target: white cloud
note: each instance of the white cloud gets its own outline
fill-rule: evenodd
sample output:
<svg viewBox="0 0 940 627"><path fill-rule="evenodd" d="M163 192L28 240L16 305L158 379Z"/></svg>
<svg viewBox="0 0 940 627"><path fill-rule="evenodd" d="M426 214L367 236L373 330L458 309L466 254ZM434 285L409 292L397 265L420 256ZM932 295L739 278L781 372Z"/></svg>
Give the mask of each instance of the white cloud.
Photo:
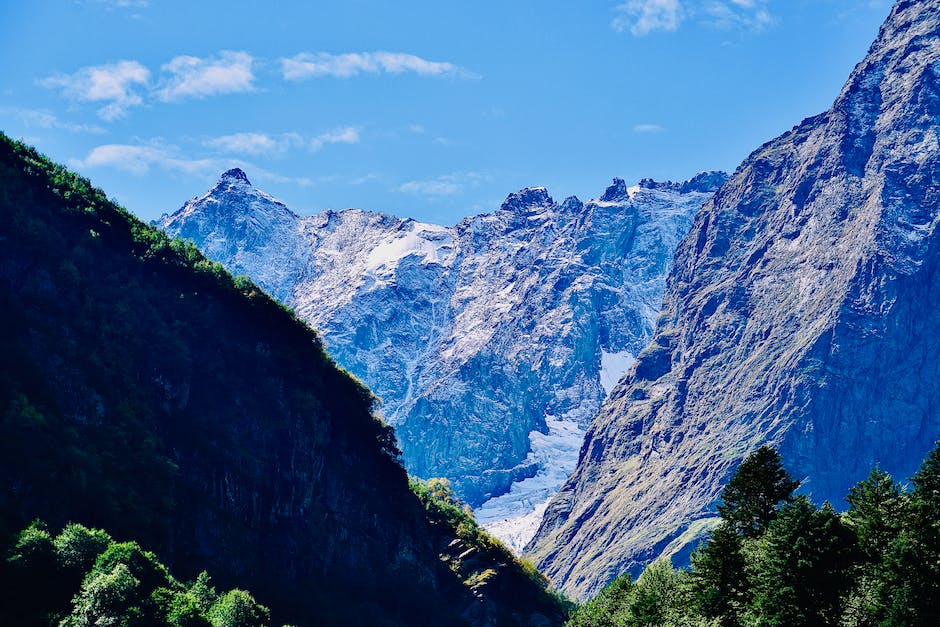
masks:
<svg viewBox="0 0 940 627"><path fill-rule="evenodd" d="M616 7L618 14L611 25L618 31L629 30L634 36L641 36L653 31L660 30L671 32L677 29L684 16L683 9L678 0L630 0Z"/></svg>
<svg viewBox="0 0 940 627"><path fill-rule="evenodd" d="M40 80L39 85L60 90L63 94L74 100L92 102L103 102L108 103L98 110L98 115L108 121L124 116L128 108L140 105L144 102L139 89L148 87L150 80L150 71L139 62L124 60L111 64L85 67L72 74L61 74Z"/></svg>
<svg viewBox="0 0 940 627"><path fill-rule="evenodd" d="M62 130L75 133L82 133L97 134L104 133L105 129L96 125L70 123L60 119L50 111L44 109L38 110L9 107L0 107L0 115L14 116L19 118L27 127Z"/></svg>
<svg viewBox="0 0 940 627"><path fill-rule="evenodd" d="M149 0L95 0L100 4L106 5L113 8L120 8L124 9L133 8L144 8L148 7L150 3Z"/></svg>
<svg viewBox="0 0 940 627"><path fill-rule="evenodd" d="M666 129L660 125L654 124L645 123L641 124L638 124L633 127L633 131L637 133L643 133L647 134L660 133L665 131Z"/></svg>
<svg viewBox="0 0 940 627"><path fill-rule="evenodd" d="M297 133L272 134L253 132L243 132L217 137L206 141L205 146L232 153L251 155L271 155L282 154L291 149L304 147L312 151L317 151L330 144L354 144L359 143L361 130L357 127L348 126L333 129L312 137L306 137Z"/></svg>
<svg viewBox="0 0 940 627"><path fill-rule="evenodd" d="M734 29L760 31L772 23L773 19L766 7L767 0L730 0L726 2L713 0L703 3L701 10L702 22L724 31Z"/></svg>
<svg viewBox="0 0 940 627"><path fill-rule="evenodd" d="M294 184L304 188L325 181L327 177L312 179L308 177L287 177L262 168L248 161L229 157L207 158L193 158L190 151L183 151L180 147L166 143L159 139L154 139L142 144L106 144L95 147L82 159L72 159L69 164L76 168L111 168L137 176L147 175L152 169L182 174L204 180L214 180L221 173L233 167L238 167L246 171L252 181L258 180L281 184Z"/></svg>
<svg viewBox="0 0 940 627"><path fill-rule="evenodd" d="M456 182L443 180L429 180L427 181L411 181L401 184L398 189L399 192L427 195L451 195L459 193L462 188Z"/></svg>
<svg viewBox="0 0 940 627"><path fill-rule="evenodd" d="M74 165L81 168L110 167L136 175L146 174L152 167L195 175L210 175L221 167L218 161L210 159L191 159L180 156L177 149L171 146L150 145L107 144L93 148L84 159L75 161Z"/></svg>
<svg viewBox="0 0 940 627"><path fill-rule="evenodd" d="M205 142L207 146L232 153L255 155L271 155L285 152L292 147L303 143L303 138L297 133L288 133L277 135L253 132L241 132L213 138Z"/></svg>
<svg viewBox="0 0 940 627"><path fill-rule="evenodd" d="M283 79L294 81L326 76L341 78L347 78L363 74L376 74L387 73L391 74L414 73L425 76L475 78L477 75L449 62L430 61L412 54L377 51L337 54L323 53L301 53L289 58L281 58L281 65Z"/></svg>
<svg viewBox="0 0 940 627"><path fill-rule="evenodd" d="M767 7L769 0L628 0L615 7L616 16L612 23L613 28L620 32L627 31L636 36L641 36L657 31L674 32L685 22L691 22L722 30L729 30L733 29L759 31L771 24L774 18Z"/></svg>
<svg viewBox="0 0 940 627"><path fill-rule="evenodd" d="M202 58L184 55L176 57L160 68L166 75L157 94L162 101L175 101L187 98L204 98L213 95L246 92L254 90L253 57L246 52L223 51L215 58Z"/></svg>
<svg viewBox="0 0 940 627"><path fill-rule="evenodd" d="M401 184L397 189L399 192L415 194L440 196L457 194L461 192L468 186L477 186L481 181L490 180L490 176L485 173L471 171L440 176L433 179L409 181Z"/></svg>
<svg viewBox="0 0 940 627"><path fill-rule="evenodd" d="M355 144L360 142L360 129L356 127L340 127L311 138L308 144L310 149L315 151L320 149L327 144L335 144L339 143L348 144Z"/></svg>

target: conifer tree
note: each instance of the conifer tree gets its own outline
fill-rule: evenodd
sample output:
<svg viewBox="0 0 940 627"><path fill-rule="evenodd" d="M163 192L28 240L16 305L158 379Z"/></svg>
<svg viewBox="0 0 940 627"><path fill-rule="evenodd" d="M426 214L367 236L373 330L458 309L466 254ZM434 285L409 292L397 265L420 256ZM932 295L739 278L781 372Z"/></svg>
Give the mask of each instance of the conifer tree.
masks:
<svg viewBox="0 0 940 627"><path fill-rule="evenodd" d="M763 537L758 542L751 569L753 573L754 596L751 603L750 622L756 625L800 626L805 625L836 625L840 621L846 596L852 584L851 572L856 559L857 547L854 534L842 524L839 514L827 503L818 511L806 496L801 495L783 506Z"/></svg>
<svg viewBox="0 0 940 627"><path fill-rule="evenodd" d="M712 531L707 541L702 543L691 556L690 584L693 598L697 611L707 618L717 619L720 625L727 627L735 627L740 624L739 618L749 598L749 589L745 569L745 560L742 552L743 538L727 522L723 522Z"/></svg>
<svg viewBox="0 0 940 627"><path fill-rule="evenodd" d="M789 501L799 484L785 471L779 452L768 446L761 446L758 450L743 461L735 472L722 492L718 511L722 518L735 530L747 538L759 537L767 528L775 515L777 505L782 501Z"/></svg>

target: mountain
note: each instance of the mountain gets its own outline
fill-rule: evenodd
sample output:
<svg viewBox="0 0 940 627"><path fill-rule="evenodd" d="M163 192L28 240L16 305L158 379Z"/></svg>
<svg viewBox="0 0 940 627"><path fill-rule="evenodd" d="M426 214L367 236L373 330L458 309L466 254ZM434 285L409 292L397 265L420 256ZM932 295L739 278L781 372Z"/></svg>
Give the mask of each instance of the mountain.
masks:
<svg viewBox="0 0 940 627"><path fill-rule="evenodd" d="M635 571L660 554L680 551L709 527L720 488L742 458L765 442L777 446L790 469L816 501L840 502L849 487L876 463L896 476L909 477L940 434L940 340L940 230L940 0L898 1L865 59L855 69L830 111L809 119L752 153L703 209L676 252L654 338L590 425L575 471L549 506L529 552L546 574L572 596L587 596L622 571Z"/></svg>
<svg viewBox="0 0 940 627"><path fill-rule="evenodd" d="M118 539L136 539L185 581L208 569L223 587L246 587L281 621L299 625L561 624L566 609L562 601L547 591L540 576L484 534L439 490L434 493L410 481L400 463L393 430L372 415L372 393L334 364L311 329L245 278L235 279L192 247L142 223L80 178L0 133L0 327L4 335L0 365L0 544L7 547L14 532L39 517L58 529L70 521L108 529Z"/></svg>
<svg viewBox="0 0 940 627"><path fill-rule="evenodd" d="M647 179L630 188L617 178L599 199L584 203L573 197L557 204L543 188L527 188L510 195L497 211L465 219L450 228L353 208L301 217L250 184L243 170L226 171L213 188L157 223L169 234L192 241L208 256L236 274L245 274L319 330L332 357L381 396L383 417L396 427L408 471L421 477L446 476L464 501L477 508L478 519L519 549L533 534L543 504L573 468L586 425L613 386L651 336L673 250L690 225L693 215L727 176L709 172L684 183L657 183Z"/></svg>

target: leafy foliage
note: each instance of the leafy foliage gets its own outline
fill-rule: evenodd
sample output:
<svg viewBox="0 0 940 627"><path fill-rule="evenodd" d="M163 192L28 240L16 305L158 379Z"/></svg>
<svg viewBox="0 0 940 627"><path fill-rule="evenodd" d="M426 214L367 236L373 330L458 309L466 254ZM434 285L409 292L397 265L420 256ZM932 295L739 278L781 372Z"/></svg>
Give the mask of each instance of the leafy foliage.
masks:
<svg viewBox="0 0 940 627"><path fill-rule="evenodd" d="M33 625L58 624L62 627L138 626L209 627L265 627L270 622L270 612L246 592L237 589L218 596L207 574L203 571L192 584L184 584L175 579L153 553L144 550L135 542L115 543L106 532L70 522L54 540L43 523L36 521L21 531L15 544L3 553L4 560L0 565L0 582L4 583L0 596L0 624Z"/></svg>

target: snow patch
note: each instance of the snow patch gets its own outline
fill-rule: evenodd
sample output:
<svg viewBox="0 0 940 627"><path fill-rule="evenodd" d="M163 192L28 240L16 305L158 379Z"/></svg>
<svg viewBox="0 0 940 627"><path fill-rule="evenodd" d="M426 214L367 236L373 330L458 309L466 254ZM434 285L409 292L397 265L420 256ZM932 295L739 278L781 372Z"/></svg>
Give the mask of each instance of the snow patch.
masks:
<svg viewBox="0 0 940 627"><path fill-rule="evenodd" d="M453 238L445 227L430 224L414 223L409 230L392 239L381 243L370 251L365 264L365 270L373 272L384 266L392 266L405 257L414 254L425 257L425 263L442 263L446 254L452 250Z"/></svg>
<svg viewBox="0 0 940 627"><path fill-rule="evenodd" d="M628 351L616 352L609 353L601 348L601 365L600 376L601 384L605 391L606 395L609 395L615 386L626 373L629 368L635 363L636 359L634 355Z"/></svg>

